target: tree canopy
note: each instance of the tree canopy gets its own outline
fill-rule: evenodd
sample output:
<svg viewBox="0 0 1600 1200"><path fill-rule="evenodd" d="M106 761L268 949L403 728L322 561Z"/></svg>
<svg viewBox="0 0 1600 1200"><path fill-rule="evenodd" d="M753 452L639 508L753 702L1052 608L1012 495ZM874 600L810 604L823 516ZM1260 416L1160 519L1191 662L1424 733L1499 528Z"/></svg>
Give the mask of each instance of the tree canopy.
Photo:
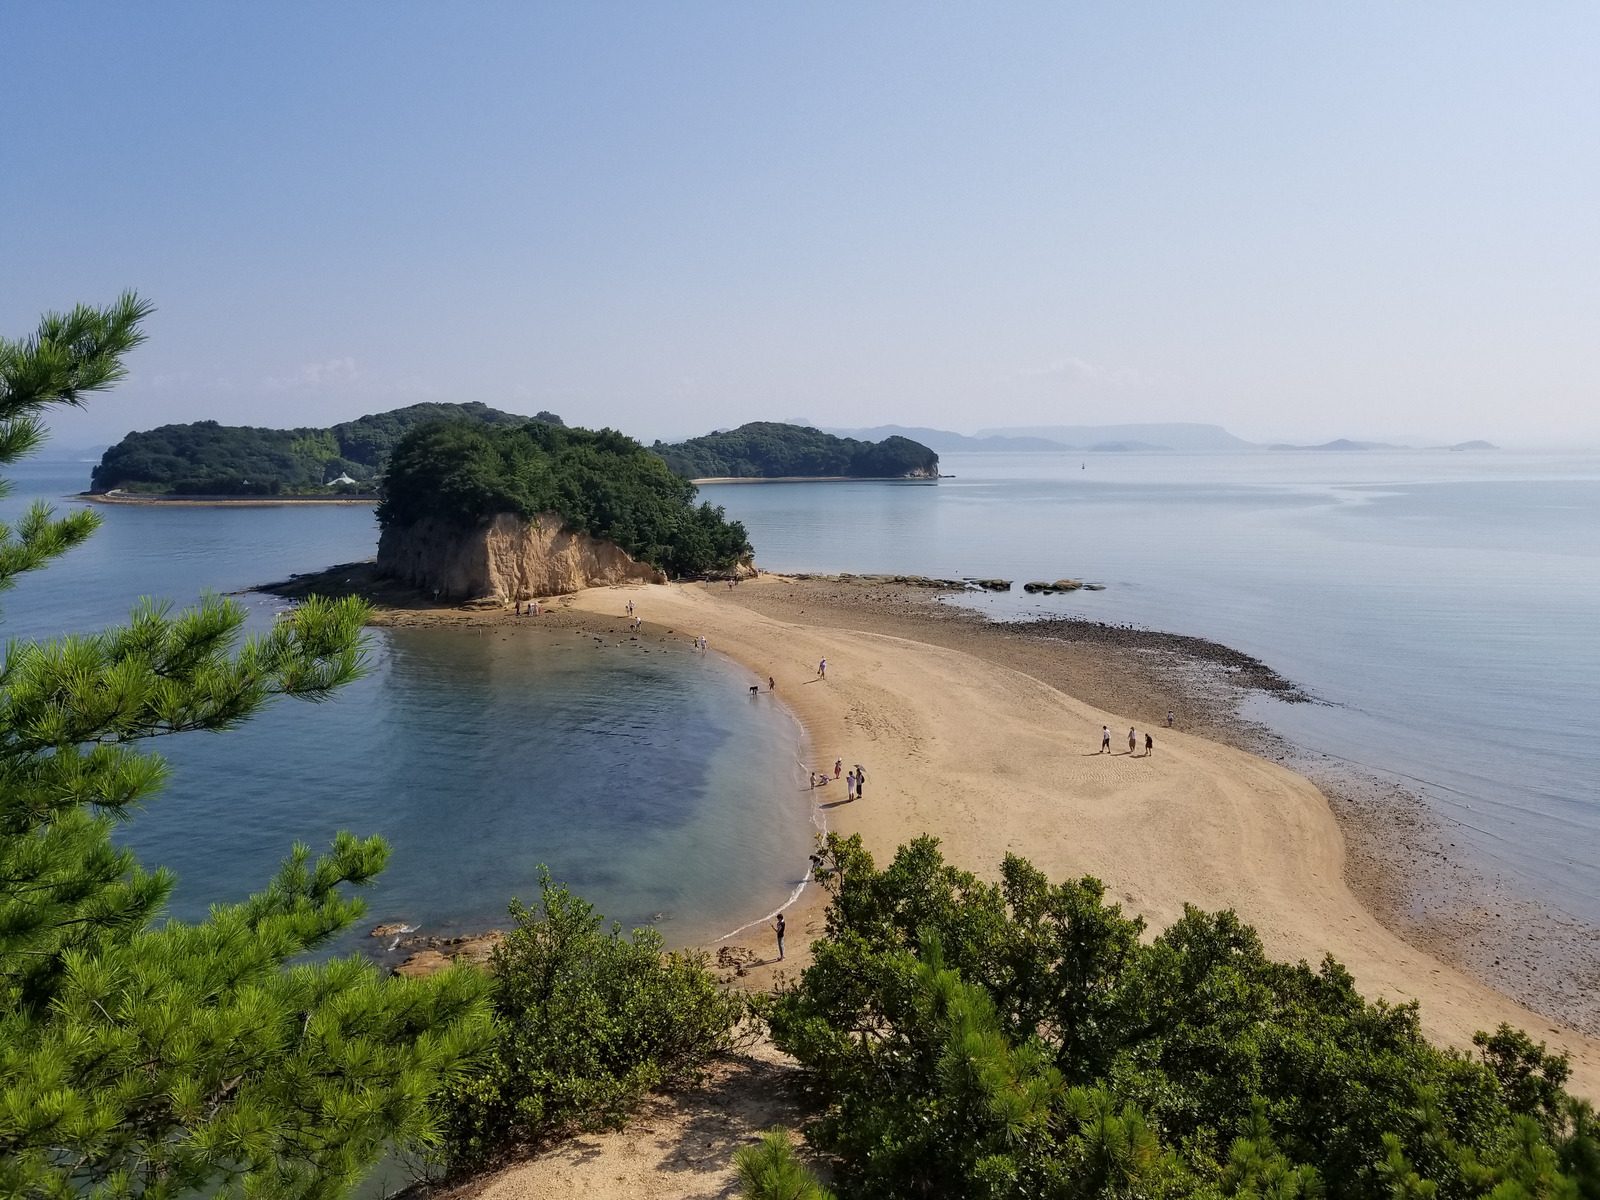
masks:
<svg viewBox="0 0 1600 1200"><path fill-rule="evenodd" d="M807 477L891 478L938 475L938 456L931 448L897 435L876 443L831 435L809 427L773 422L751 422L730 431L714 433L675 444L656 443L651 447L676 473L685 479Z"/></svg>
<svg viewBox="0 0 1600 1200"><path fill-rule="evenodd" d="M477 974L456 969L420 983L387 978L361 959L306 960L364 911L351 890L373 879L388 853L381 840L340 833L325 855L296 844L263 890L243 901L216 905L200 924L163 919L174 876L164 869L147 870L112 840L112 828L158 797L167 767L140 744L156 736L232 728L275 697L322 700L362 670L362 604L312 599L261 637L241 638L245 612L231 601L211 600L180 614L152 602L137 606L128 624L91 635L8 645L0 673L0 1195L21 1197L336 1196L346 1194L388 1143L437 1142L434 1100L488 1044L486 982ZM130 294L111 306L47 315L30 338L0 341L0 463L11 463L41 441L40 414L52 404L74 404L120 379L149 307ZM14 528L0 526L0 590L83 541L98 523L89 510L58 517L37 503Z"/></svg>
<svg viewBox="0 0 1600 1200"><path fill-rule="evenodd" d="M726 569L752 552L743 526L708 504L695 505L696 487L671 472L660 458L614 430L595 431L533 423L507 427L448 421L418 428L400 440L388 463L378 515L381 526L406 528L428 518L462 530L475 529L500 512L529 517L546 512L557 513L569 527L615 542L634 557L677 576Z"/></svg>
<svg viewBox="0 0 1600 1200"><path fill-rule="evenodd" d="M1591 1107L1566 1095L1567 1062L1508 1027L1477 1036L1477 1056L1434 1047L1421 1033L1417 1006L1366 1002L1345 969L1329 957L1316 966L1270 960L1255 932L1232 913L1193 909L1151 941L1091 877L1053 884L1022 858L1008 856L994 884L946 864L931 837L909 843L881 870L858 841L831 835L821 870L833 894L825 932L797 986L780 994L769 1015L775 1042L804 1066L825 1109L809 1136L836 1161L835 1183L843 1197L1134 1198L1409 1200L1550 1200L1600 1196L1600 1143ZM787 1146L776 1140L745 1155L747 1195L756 1200L806 1194Z"/></svg>
<svg viewBox="0 0 1600 1200"><path fill-rule="evenodd" d="M423 403L362 417L325 428L279 429L222 425L213 420L169 425L130 434L105 452L92 474L92 490L103 492L114 489L173 494L258 495L320 492L341 476L355 480L354 488L373 488L391 451L404 434L421 425L441 420L462 420L491 425L521 424L529 419L475 402L461 404ZM560 426L561 417L542 411L533 420Z"/></svg>

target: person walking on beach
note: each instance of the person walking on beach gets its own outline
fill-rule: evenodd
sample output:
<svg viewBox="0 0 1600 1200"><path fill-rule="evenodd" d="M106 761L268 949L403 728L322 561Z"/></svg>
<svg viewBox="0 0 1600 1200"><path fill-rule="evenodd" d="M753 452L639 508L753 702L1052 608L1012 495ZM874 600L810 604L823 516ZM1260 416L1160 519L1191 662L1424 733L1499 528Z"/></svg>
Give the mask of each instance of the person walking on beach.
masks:
<svg viewBox="0 0 1600 1200"><path fill-rule="evenodd" d="M817 672L817 677L825 679L827 666L827 661L825 657L820 660Z"/></svg>
<svg viewBox="0 0 1600 1200"><path fill-rule="evenodd" d="M834 767L834 778L837 780L840 776L842 772L842 759L836 759Z"/></svg>
<svg viewBox="0 0 1600 1200"><path fill-rule="evenodd" d="M1173 727L1174 721L1174 715L1173 711L1169 709L1166 718L1166 726L1169 728Z"/></svg>
<svg viewBox="0 0 1600 1200"><path fill-rule="evenodd" d="M775 691L775 678L770 676L768 682L769 688L769 692Z"/></svg>
<svg viewBox="0 0 1600 1200"><path fill-rule="evenodd" d="M1153 736L1147 731L1144 741L1145 743L1145 756L1149 757L1153 751Z"/></svg>
<svg viewBox="0 0 1600 1200"><path fill-rule="evenodd" d="M1128 752L1130 756L1134 754L1136 747L1136 739L1134 727L1130 727L1128 734Z"/></svg>
<svg viewBox="0 0 1600 1200"><path fill-rule="evenodd" d="M1108 725L1103 725L1102 732L1101 753L1110 753L1111 736Z"/></svg>
<svg viewBox="0 0 1600 1200"><path fill-rule="evenodd" d="M785 950L784 946L786 929L786 923L783 915L780 911L777 915L772 927L775 931L777 944L779 962L785 958Z"/></svg>

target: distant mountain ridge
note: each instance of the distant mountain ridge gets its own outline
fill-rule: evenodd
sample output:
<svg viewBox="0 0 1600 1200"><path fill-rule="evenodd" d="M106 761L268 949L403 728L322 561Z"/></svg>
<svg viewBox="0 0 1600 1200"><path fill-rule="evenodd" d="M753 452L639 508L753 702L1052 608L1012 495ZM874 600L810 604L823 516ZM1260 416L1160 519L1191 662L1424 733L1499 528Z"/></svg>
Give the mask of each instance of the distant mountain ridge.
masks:
<svg viewBox="0 0 1600 1200"><path fill-rule="evenodd" d="M1393 444L1363 441L1342 438L1319 444L1299 444L1277 443L1270 445L1267 449L1275 451L1355 452L1377 450L1396 450L1405 448Z"/></svg>
<svg viewBox="0 0 1600 1200"><path fill-rule="evenodd" d="M897 436L912 438L942 453L987 451L1101 453L1181 451L1191 452L1256 450L1262 447L1234 436L1220 426L1188 423L1131 423L1127 424L985 428L972 435L934 428L887 425L858 429L828 428L824 431L839 436L869 439Z"/></svg>
<svg viewBox="0 0 1600 1200"><path fill-rule="evenodd" d="M977 438L996 437L1039 438L1051 441L1071 450L1158 449L1190 452L1259 450L1258 445L1237 437L1216 424L1176 422L1151 422L1104 425L1057 425L983 428L977 431Z"/></svg>

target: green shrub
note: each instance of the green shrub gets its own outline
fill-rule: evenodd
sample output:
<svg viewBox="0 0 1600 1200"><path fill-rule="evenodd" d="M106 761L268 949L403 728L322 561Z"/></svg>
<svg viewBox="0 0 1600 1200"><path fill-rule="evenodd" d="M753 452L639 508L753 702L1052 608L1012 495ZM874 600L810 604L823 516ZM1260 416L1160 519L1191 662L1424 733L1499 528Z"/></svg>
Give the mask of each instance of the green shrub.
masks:
<svg viewBox="0 0 1600 1200"><path fill-rule="evenodd" d="M616 924L606 928L593 907L543 876L538 910L512 903L516 925L492 959L496 1037L484 1064L453 1088L442 1103L443 1164L452 1170L483 1165L511 1150L574 1129L618 1125L647 1090L692 1081L712 1055L728 1048L747 1006L743 998L718 984L698 952L665 952L659 933L645 928L624 936Z"/></svg>
<svg viewBox="0 0 1600 1200"><path fill-rule="evenodd" d="M1055 885L1014 855L993 884L946 864L930 837L909 843L880 871L857 839L832 836L825 851L823 876L832 893L825 938L813 944L813 966L769 1007L774 1040L810 1073L827 1107L809 1134L814 1145L837 1157L839 1191L847 1197L1175 1197L1522 1198L1600 1196L1600 1150L1591 1109L1563 1093L1567 1062L1508 1027L1480 1038L1481 1058L1435 1047L1421 1035L1416 1006L1366 1002L1338 962L1283 964L1266 957L1257 934L1233 914L1190 910L1152 942L1141 941L1142 923L1103 901L1103 885L1090 878Z"/></svg>
<svg viewBox="0 0 1600 1200"><path fill-rule="evenodd" d="M744 1147L735 1153L735 1161L743 1193L750 1200L834 1200L833 1194L823 1187L798 1159L789 1136L784 1130L771 1130L764 1134L756 1145Z"/></svg>

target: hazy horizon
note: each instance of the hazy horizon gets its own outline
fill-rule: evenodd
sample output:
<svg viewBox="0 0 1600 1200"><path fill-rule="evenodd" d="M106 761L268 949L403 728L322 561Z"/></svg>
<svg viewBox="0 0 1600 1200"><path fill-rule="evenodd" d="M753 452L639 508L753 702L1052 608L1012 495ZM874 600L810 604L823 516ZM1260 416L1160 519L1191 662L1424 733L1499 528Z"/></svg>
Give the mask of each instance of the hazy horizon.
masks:
<svg viewBox="0 0 1600 1200"><path fill-rule="evenodd" d="M135 289L158 305L126 385L52 421L60 449L112 443L130 430L197 419L266 426L322 425L423 400L479 401L655 439L803 413L823 427L910 425L955 430L1051 424L1214 423L1249 441L1314 443L1340 437L1431 446L1481 438L1510 447L1600 444L1600 155L1592 69L1600 43L1600 9L1574 3L1519 10L1429 4L1312 9L809 6L793 9L472 6L471 10L62 6L5 9L12 104L0 154L1 335L28 334L41 313Z"/></svg>

